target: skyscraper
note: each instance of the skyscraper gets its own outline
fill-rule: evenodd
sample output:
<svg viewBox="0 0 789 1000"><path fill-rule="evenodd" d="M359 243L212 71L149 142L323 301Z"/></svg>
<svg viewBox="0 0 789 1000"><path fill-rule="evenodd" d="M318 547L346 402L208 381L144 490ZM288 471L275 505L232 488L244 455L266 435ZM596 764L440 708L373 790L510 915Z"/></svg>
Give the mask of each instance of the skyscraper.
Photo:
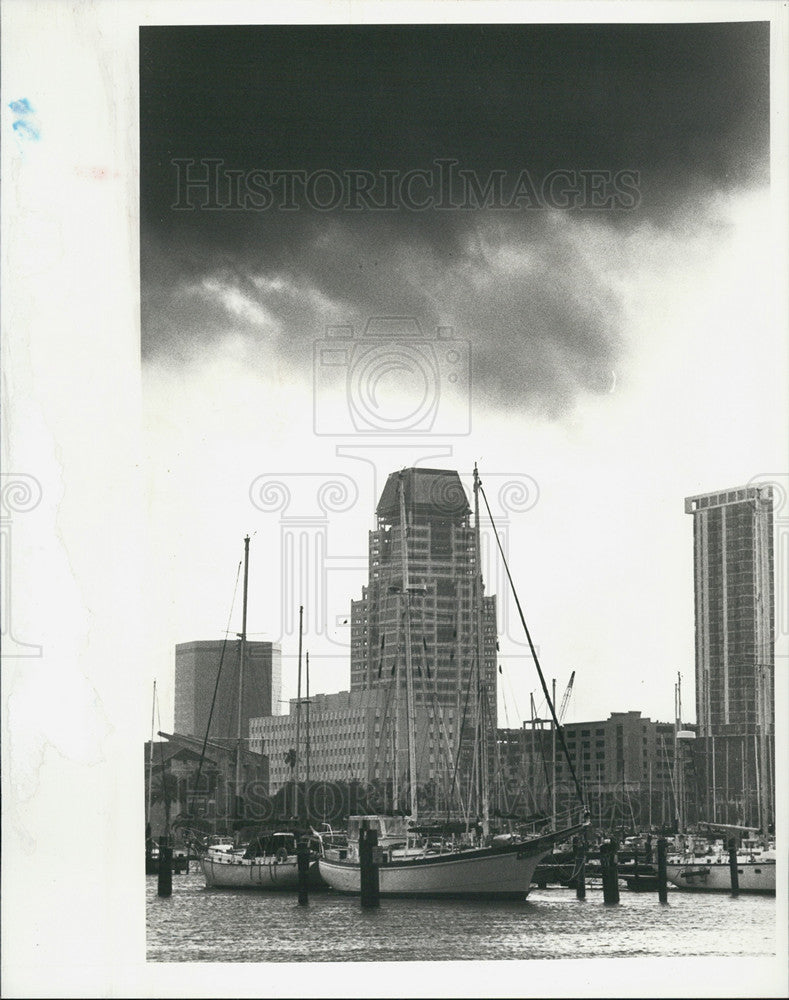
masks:
<svg viewBox="0 0 789 1000"><path fill-rule="evenodd" d="M481 728L495 747L496 711L496 598L479 593L482 634L479 644L476 611L477 557L469 504L457 471L411 468L389 475L377 505L377 528L369 533L369 576L360 600L351 602L351 691L382 687L396 688L404 671L408 631L413 664L414 694L417 705L426 706L430 720L431 764L438 768L441 752L462 753L459 780L469 783L472 765L470 749L479 718L487 720ZM404 580L403 540L407 538L407 584ZM482 660L477 684L476 658ZM405 533L400 511L405 510ZM407 599L410 615L404 614Z"/></svg>
<svg viewBox="0 0 789 1000"><path fill-rule="evenodd" d="M175 733L204 738L211 714L210 738L217 740L237 740L238 730L240 641L209 640L180 643L175 646ZM243 691L241 701L241 731L244 739L248 738L249 718L278 714L281 691L281 652L278 644L261 641L247 641L246 646Z"/></svg>
<svg viewBox="0 0 789 1000"><path fill-rule="evenodd" d="M694 517L694 543L696 698L698 733L704 745L706 808L709 821L756 826L767 829L774 821L774 619L772 491L769 486L748 486L685 498L685 511Z"/></svg>

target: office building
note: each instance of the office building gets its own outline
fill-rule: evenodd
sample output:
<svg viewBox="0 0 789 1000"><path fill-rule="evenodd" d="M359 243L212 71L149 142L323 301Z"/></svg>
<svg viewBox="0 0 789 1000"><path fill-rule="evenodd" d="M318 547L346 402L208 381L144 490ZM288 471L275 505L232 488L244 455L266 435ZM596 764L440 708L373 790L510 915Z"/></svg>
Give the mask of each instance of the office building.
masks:
<svg viewBox="0 0 789 1000"><path fill-rule="evenodd" d="M175 647L175 732L204 739L211 715L209 737L215 741L238 740L240 641L209 640L180 643ZM281 651L277 643L247 640L241 698L241 731L245 739L248 735L250 718L278 714L281 695Z"/></svg>
<svg viewBox="0 0 789 1000"><path fill-rule="evenodd" d="M393 753L404 753L404 746L395 750L391 693L384 687L353 692L345 691L328 694L317 694L302 700L300 719L297 699L291 699L289 715L255 718L250 721L250 749L267 757L269 764L269 794L273 795L286 784L297 779L301 782L357 782L367 785L379 784L383 787L391 782ZM441 755L441 750L430 738L432 710L420 705L416 712L417 769L423 786L432 781L442 789L449 769ZM449 709L445 714L446 736L450 740L454 734L454 715ZM298 764L295 755L298 746Z"/></svg>
<svg viewBox="0 0 789 1000"><path fill-rule="evenodd" d="M770 486L748 486L688 497L685 501L685 512L693 516L695 613L696 704L699 735L705 750L705 807L709 821L744 825L768 829L774 822L774 657L773 500Z"/></svg>

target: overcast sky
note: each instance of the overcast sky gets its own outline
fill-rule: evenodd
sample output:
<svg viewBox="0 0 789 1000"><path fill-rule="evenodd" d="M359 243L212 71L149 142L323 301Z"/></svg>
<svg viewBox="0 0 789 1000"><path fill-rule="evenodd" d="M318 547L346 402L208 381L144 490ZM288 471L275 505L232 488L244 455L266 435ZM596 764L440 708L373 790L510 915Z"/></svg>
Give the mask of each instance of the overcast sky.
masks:
<svg viewBox="0 0 789 1000"><path fill-rule="evenodd" d="M147 474L149 660L162 692L162 725L170 724L174 643L224 635L245 534L251 534L249 625L250 638L273 638L283 646L283 698L296 695L296 607L305 605L314 692L348 688L349 601L359 596L377 495L387 472L414 463L458 469L467 481L476 460L493 499L508 478L522 483L529 497L505 519L513 572L546 675L556 679L559 697L577 670L570 722L633 709L663 721L672 718L674 682L681 670L685 719L695 719L691 521L682 508L685 495L746 483L786 467L785 344L776 309L783 276L775 273L769 190L769 31L766 22L721 24L143 28L140 55L142 349ZM487 590L498 593L501 658L499 725L517 725L529 715L529 694L540 686L495 563L490 561ZM393 316L418 320L423 337L404 349L392 333L365 370L356 373L368 318ZM339 337L345 361L329 366L321 346L330 325L353 325L356 346ZM295 496L288 510L267 507L259 476L279 476ZM287 554L288 517L300 515L307 553L297 565ZM321 483L334 479L348 496L327 518L316 499ZM221 184L213 209L197 186L183 188L213 168ZM268 172L295 177L289 206ZM454 189L438 191L435 176L451 169ZM495 205L474 191L493 177ZM449 349L434 338L437 327L451 328ZM240 590L229 629L240 630Z"/></svg>

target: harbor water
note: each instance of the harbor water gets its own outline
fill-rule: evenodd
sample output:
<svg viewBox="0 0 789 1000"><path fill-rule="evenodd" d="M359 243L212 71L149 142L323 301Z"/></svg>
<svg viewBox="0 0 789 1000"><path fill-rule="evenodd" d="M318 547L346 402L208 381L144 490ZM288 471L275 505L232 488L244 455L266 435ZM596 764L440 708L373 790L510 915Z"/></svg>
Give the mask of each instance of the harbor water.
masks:
<svg viewBox="0 0 789 1000"><path fill-rule="evenodd" d="M669 890L668 903L660 905L656 893L621 892L620 904L605 905L600 888L588 888L585 901L578 901L573 890L558 888L534 889L525 902L485 902L382 899L379 909L362 910L358 897L346 897L329 892L313 893L307 906L299 906L296 894L246 890L208 890L200 871L173 876L171 897L158 898L156 876L146 877L147 957L150 962L280 962L453 961L484 958L491 960L622 958L767 957L776 954L776 897L698 893Z"/></svg>

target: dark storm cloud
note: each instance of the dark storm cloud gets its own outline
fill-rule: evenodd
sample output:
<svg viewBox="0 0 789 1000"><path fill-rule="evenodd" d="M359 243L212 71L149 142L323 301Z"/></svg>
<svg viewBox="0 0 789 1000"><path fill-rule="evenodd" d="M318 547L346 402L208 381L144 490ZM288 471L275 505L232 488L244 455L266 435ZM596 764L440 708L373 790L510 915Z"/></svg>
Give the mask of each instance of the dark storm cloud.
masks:
<svg viewBox="0 0 789 1000"><path fill-rule="evenodd" d="M363 27L305 27L143 28L141 34L141 130L145 223L167 210L172 192L171 157L220 155L236 167L370 169L426 166L436 157L453 156L475 169L528 167L540 174L561 166L671 170L676 184L699 172L714 183L742 183L753 171L752 155L766 152L769 26L765 23L658 25L470 25Z"/></svg>
<svg viewBox="0 0 789 1000"><path fill-rule="evenodd" d="M591 224L615 234L639 225L682 226L708 194L764 183L768 161L768 25L734 24L517 26L146 28L141 31L141 93L143 356L186 358L200 345L238 334L304 371L314 340L329 323L361 324L374 315L414 315L426 327L449 323L473 342L477 390L495 402L559 413L581 392L606 392L622 346L621 309L599 260L590 260L582 245ZM297 211L176 211L176 158L220 158L223 170L428 171L437 158L449 157L482 181L493 171L503 171L510 186L524 169L537 186L554 170L638 171L638 209L602 212L533 210L330 211L320 214L302 202Z"/></svg>
<svg viewBox="0 0 789 1000"><path fill-rule="evenodd" d="M451 325L457 338L470 343L475 397L496 406L520 406L554 415L564 410L580 392L608 392L620 344L618 301L584 247L588 235L568 218L555 214L534 215L527 229L521 221L480 215L439 252L429 241L405 240L382 227L345 226L344 220L328 221L303 240L298 260L272 266L265 253L202 255L197 266L184 266L163 248L149 254L150 273L143 297L143 327L150 339L147 352L151 358L189 360L235 336L243 336L263 372L274 358L302 374L310 371L314 344L325 336L326 326L349 323L360 336L371 318L381 316L414 316L429 340L437 327Z"/></svg>

